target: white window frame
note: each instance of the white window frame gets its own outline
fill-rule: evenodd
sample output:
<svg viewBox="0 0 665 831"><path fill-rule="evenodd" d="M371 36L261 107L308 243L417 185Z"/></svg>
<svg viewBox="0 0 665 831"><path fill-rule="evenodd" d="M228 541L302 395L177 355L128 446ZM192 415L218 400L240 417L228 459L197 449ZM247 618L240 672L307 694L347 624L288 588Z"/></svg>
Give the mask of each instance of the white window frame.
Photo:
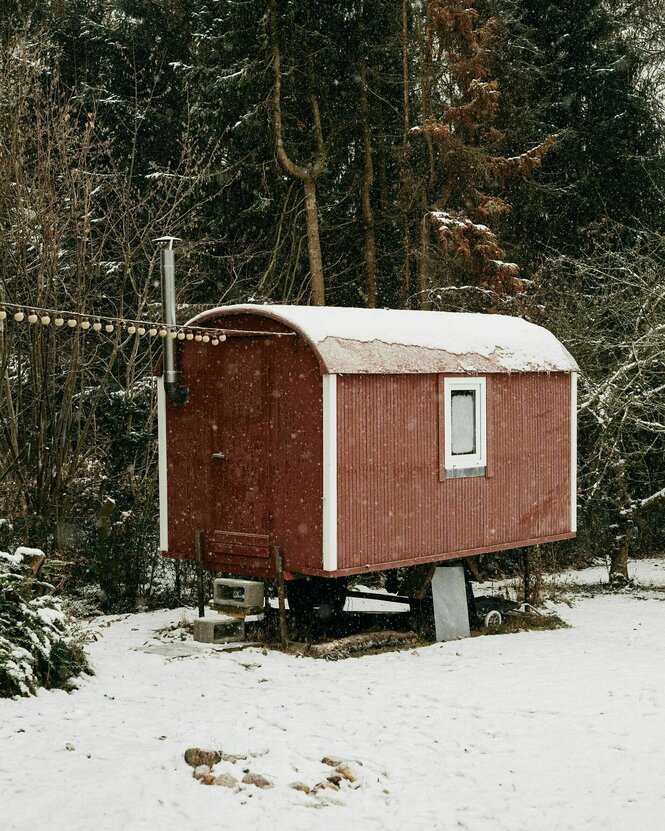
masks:
<svg viewBox="0 0 665 831"><path fill-rule="evenodd" d="M486 379L482 377L468 378L444 378L444 463L446 471L474 470L480 475L484 474L487 463L486 440ZM453 391L471 391L476 393L476 423L477 453L460 455L452 453L452 432L451 417L452 409L451 400Z"/></svg>

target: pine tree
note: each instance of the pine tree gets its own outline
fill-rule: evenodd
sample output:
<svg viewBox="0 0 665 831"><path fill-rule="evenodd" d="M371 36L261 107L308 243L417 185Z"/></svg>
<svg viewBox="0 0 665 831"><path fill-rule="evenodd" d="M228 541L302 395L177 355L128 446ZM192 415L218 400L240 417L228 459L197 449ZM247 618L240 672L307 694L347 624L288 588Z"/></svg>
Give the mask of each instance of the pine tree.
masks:
<svg viewBox="0 0 665 831"><path fill-rule="evenodd" d="M419 274L420 305L429 306L432 259L430 251L431 231L435 233L443 249L446 274L436 278L450 284L462 280L500 297L518 294L522 287L516 263L505 262L505 254L495 230L498 224L511 210L503 192L506 181L513 176L525 177L539 166L552 144L554 137L543 138L528 151L508 157L499 152L503 135L496 125L500 94L498 82L491 75L491 47L499 25L495 17L483 20L471 0L429 0L422 23L420 96L422 125L411 129L411 134L422 138L419 160L421 173L411 171L411 185L420 191L421 216Z"/></svg>
<svg viewBox="0 0 665 831"><path fill-rule="evenodd" d="M593 225L606 218L623 222L647 218L659 212L659 180L662 184L662 166L659 156L661 140L642 60L629 34L621 32L619 14L601 0L564 0L544 3L533 0L499 0L511 22L492 67L505 91L498 119L509 143L527 143L546 133L558 133L558 142L544 161L542 170L534 182L515 183L511 196L516 208L509 222L508 236L527 261L536 264L546 252L564 251L572 254L582 248Z"/></svg>

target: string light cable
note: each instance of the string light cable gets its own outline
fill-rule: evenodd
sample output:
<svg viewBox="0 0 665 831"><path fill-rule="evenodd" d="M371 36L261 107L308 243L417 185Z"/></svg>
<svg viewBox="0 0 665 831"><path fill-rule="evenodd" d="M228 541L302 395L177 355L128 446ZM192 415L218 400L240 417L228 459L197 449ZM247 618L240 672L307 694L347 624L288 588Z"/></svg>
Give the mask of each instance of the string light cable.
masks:
<svg viewBox="0 0 665 831"><path fill-rule="evenodd" d="M5 321L19 323L27 322L30 326L53 327L71 332L78 330L109 334L119 331L123 331L138 338L184 340L216 346L230 337L265 336L281 337L295 334L289 333L243 330L213 327L182 325L166 325L162 323L81 313L82 312L49 309L25 304L18 304L2 301L0 305L0 328Z"/></svg>

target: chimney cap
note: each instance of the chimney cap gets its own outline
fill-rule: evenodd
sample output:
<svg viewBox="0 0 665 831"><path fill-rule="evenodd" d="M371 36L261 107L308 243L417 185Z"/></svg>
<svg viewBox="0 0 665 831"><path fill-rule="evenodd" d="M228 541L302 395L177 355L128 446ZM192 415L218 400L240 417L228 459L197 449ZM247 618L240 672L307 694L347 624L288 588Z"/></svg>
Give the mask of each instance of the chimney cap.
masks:
<svg viewBox="0 0 665 831"><path fill-rule="evenodd" d="M154 243L161 244L161 246L172 250L174 246L174 243L180 242L183 240L177 237L165 235L165 236L160 237L153 240Z"/></svg>

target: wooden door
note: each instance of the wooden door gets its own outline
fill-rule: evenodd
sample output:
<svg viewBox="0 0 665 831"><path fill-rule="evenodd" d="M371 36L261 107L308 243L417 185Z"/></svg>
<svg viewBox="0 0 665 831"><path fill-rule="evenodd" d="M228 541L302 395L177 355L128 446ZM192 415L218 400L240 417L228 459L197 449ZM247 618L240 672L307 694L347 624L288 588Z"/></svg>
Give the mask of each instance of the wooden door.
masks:
<svg viewBox="0 0 665 831"><path fill-rule="evenodd" d="M211 377L216 379L209 392L210 434L210 526L212 539L207 541L210 552L252 557L268 557L270 550L269 530L270 466L270 338L239 337L230 339L216 347Z"/></svg>

